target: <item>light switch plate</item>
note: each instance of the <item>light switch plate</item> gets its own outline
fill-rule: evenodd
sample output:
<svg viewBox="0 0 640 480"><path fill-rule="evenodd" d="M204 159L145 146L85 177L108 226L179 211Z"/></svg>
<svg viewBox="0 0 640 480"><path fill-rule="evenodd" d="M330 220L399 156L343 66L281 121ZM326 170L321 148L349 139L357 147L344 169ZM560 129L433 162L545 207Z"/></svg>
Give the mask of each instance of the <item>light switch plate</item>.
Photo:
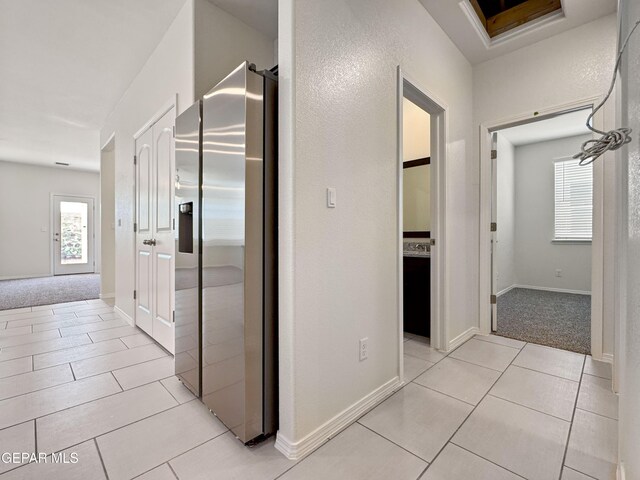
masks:
<svg viewBox="0 0 640 480"><path fill-rule="evenodd" d="M328 187L327 190L327 207L330 208L336 208L336 189L332 187Z"/></svg>

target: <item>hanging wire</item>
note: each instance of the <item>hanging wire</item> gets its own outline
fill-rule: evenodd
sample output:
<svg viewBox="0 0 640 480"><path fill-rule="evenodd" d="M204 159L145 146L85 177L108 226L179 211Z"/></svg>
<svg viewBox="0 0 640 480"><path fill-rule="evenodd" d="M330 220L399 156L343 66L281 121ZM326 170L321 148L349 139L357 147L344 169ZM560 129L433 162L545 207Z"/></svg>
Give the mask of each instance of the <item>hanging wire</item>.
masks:
<svg viewBox="0 0 640 480"><path fill-rule="evenodd" d="M612 94L623 54L633 33L640 24L640 20L638 20L629 33L618 54L610 87L604 99L593 111L589 116L586 123L587 128L593 132L603 136L598 139L592 139L587 141L582 144L580 153L576 154L573 158L580 159L579 165L583 166L591 164L599 157L608 151L616 150L631 142L631 128L624 127L607 132L597 129L592 126L592 120L594 116L603 106Z"/></svg>

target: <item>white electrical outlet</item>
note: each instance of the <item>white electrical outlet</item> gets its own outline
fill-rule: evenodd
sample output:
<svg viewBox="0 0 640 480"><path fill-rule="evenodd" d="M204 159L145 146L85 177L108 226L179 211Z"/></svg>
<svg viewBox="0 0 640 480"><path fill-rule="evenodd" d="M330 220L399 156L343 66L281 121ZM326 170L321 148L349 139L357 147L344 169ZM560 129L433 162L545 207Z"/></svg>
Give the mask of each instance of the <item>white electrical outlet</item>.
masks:
<svg viewBox="0 0 640 480"><path fill-rule="evenodd" d="M562 270L560 269L556 269L555 272L555 276L558 277L562 277Z"/></svg>
<svg viewBox="0 0 640 480"><path fill-rule="evenodd" d="M362 361L367 359L368 357L368 337L366 337L359 340L359 360Z"/></svg>

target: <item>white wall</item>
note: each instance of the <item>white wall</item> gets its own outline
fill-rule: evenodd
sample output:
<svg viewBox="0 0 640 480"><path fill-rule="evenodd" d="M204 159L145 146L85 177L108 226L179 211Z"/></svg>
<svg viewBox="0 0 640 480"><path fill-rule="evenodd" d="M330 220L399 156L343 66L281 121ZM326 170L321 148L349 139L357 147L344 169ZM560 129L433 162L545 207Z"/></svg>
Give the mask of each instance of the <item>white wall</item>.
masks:
<svg viewBox="0 0 640 480"><path fill-rule="evenodd" d="M474 66L473 79L474 124L491 123L565 104L596 96L603 96L608 89L615 56L617 34L615 15L610 15L511 53ZM603 353L613 355L614 333L614 248L607 248L605 252L604 268ZM615 211L614 162L607 162L604 168L604 212ZM614 246L615 214L604 214L604 246ZM615 119L614 102L610 101L604 110L605 129L614 128ZM478 144L478 130L474 128L475 136L474 145Z"/></svg>
<svg viewBox="0 0 640 480"><path fill-rule="evenodd" d="M497 238L496 245L497 294L517 283L516 273L515 252L515 158L514 146L502 135L498 132L497 151L497 216L496 220L498 227L496 234Z"/></svg>
<svg viewBox="0 0 640 480"><path fill-rule="evenodd" d="M430 139L430 115L424 110L406 98L403 98L403 161L409 161L431 156Z"/></svg>
<svg viewBox="0 0 640 480"><path fill-rule="evenodd" d="M161 41L121 99L101 130L101 144L105 143L114 132L116 140L115 155L115 179L116 261L115 282L116 306L129 316L133 317L134 311L133 293L134 289L134 174L133 164L134 146L134 134L164 106L177 99L177 113L181 112L194 102L194 60L193 5L192 0L187 0Z"/></svg>
<svg viewBox="0 0 640 480"><path fill-rule="evenodd" d="M578 152L583 142L591 138L591 134L560 139L515 147L515 175L514 179L515 197L515 243L514 254L516 270L516 283L520 285L585 292L591 292L591 244L551 243L554 236L554 159L571 156ZM562 270L561 277L555 277L555 269Z"/></svg>
<svg viewBox="0 0 640 480"><path fill-rule="evenodd" d="M51 194L63 194L88 196L95 198L96 212L94 218L96 239L100 238L99 195L99 173L71 170L61 167L45 167L0 161L0 227L2 231L0 238L0 280L16 278L48 276L53 274L52 267L51 249L53 234L51 230L52 215ZM97 263L100 256L97 242L94 254Z"/></svg>
<svg viewBox="0 0 640 480"><path fill-rule="evenodd" d="M301 448L308 439L321 437L319 427L391 382L399 375L398 275L397 106L397 66L448 106L446 245L449 282L445 308L449 341L478 325L478 175L474 164L477 147L472 144L472 80L471 66L420 3L414 0L323 0L280 0L279 42L281 139L280 146L280 361L281 395L279 448ZM337 188L337 209L326 209L326 190L330 186ZM358 340L369 338L369 359L358 362Z"/></svg>
<svg viewBox="0 0 640 480"><path fill-rule="evenodd" d="M101 298L110 298L115 296L115 264L116 260L115 253L115 145L115 139L112 139L108 145L101 151L100 168L100 195L101 249L100 247L101 261L100 294Z"/></svg>
<svg viewBox="0 0 640 480"><path fill-rule="evenodd" d="M619 260L621 268L621 298L619 315L621 320L619 344L621 348L619 356L620 384L619 443L619 460L624 467L627 480L640 478L640 458L638 454L640 443L640 343L640 119L637 112L640 108L640 85L638 81L640 77L640 38L637 31L629 44L628 51L623 62L621 100L622 108L620 126L626 126L633 129L633 141L618 156L617 161L621 163L622 169L618 184L624 201L621 207L621 254ZM623 38L627 36L631 26L640 16L640 4L636 1L622 0L620 14L623 20Z"/></svg>
<svg viewBox="0 0 640 480"><path fill-rule="evenodd" d="M197 99L201 97L245 60L255 64L258 70L268 69L274 66L275 44L274 40L255 30L231 15L227 13L207 0L195 0L195 95Z"/></svg>

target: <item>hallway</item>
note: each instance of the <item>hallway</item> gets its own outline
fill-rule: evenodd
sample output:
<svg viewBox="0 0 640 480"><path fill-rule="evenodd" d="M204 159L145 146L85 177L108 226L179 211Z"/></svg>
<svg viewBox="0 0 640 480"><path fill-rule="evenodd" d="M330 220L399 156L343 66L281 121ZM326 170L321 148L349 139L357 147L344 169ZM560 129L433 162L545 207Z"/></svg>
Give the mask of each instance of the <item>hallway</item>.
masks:
<svg viewBox="0 0 640 480"><path fill-rule="evenodd" d="M617 398L610 390L610 366L578 354L492 336L473 338L447 356L430 348L425 338L408 335L404 341L407 385L298 464L284 458L273 446L273 438L253 448L246 448L173 377L173 358L139 330L120 319L111 306L99 299L34 310L0 313L0 445L10 445L13 452L58 452L77 453L78 463L1 464L1 478L110 479L146 478L151 479L243 478L262 479L449 479L558 479L564 464L563 479L615 478Z"/></svg>

